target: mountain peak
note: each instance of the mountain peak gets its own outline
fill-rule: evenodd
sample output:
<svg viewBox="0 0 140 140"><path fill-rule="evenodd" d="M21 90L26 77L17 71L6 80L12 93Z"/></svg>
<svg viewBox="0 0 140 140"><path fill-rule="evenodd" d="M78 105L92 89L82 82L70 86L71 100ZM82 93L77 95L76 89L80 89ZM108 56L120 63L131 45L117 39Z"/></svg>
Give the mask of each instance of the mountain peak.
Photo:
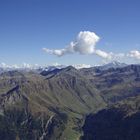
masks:
<svg viewBox="0 0 140 140"><path fill-rule="evenodd" d="M102 66L101 67L100 65L101 69L106 70L110 68L119 68L127 66L127 64L116 61L112 61L112 62L106 64Z"/></svg>
<svg viewBox="0 0 140 140"><path fill-rule="evenodd" d="M78 70L76 68L70 65L71 66L68 66L64 68L63 69L67 71L74 70Z"/></svg>

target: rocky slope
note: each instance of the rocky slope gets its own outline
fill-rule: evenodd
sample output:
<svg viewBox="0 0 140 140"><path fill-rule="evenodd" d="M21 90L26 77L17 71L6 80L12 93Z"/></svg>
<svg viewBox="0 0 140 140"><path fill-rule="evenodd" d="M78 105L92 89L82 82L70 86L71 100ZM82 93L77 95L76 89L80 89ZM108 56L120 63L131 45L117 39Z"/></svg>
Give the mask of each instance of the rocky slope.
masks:
<svg viewBox="0 0 140 140"><path fill-rule="evenodd" d="M17 139L23 140L34 139L48 139L52 140L57 139L74 139L80 136L80 132L78 124L80 120L82 125L82 117L91 111L96 111L105 106L106 104L100 95L98 90L83 76L79 72L79 71L72 67L67 67L58 72L53 74L49 73L41 75L32 72L28 72L22 73L17 71L13 71L2 73L0 77L0 101L1 99L0 108L0 112L1 116L0 121L1 126L0 133L1 138L5 140L9 138L12 140Z"/></svg>
<svg viewBox="0 0 140 140"><path fill-rule="evenodd" d="M140 74L140 65L131 65L121 68L113 68L105 70L102 70L96 67L92 68L82 69L78 70L71 66L65 68L59 69L53 69L49 71L43 71L39 74L38 72L32 71L12 71L2 72L0 75L0 139L7 140L64 140L76 140L81 138L82 132L82 127L86 115L92 113L96 113L100 110L106 108L112 104L116 103L125 99L129 97L134 97L140 94L140 82L139 78ZM86 122L83 128L87 128L86 126Z"/></svg>
<svg viewBox="0 0 140 140"><path fill-rule="evenodd" d="M120 68L112 68L105 70L101 70L97 68L83 69L81 71L90 81L96 88L100 91L101 95L107 103L113 103L124 99L128 97L132 97L140 94L140 65L128 65L128 66Z"/></svg>

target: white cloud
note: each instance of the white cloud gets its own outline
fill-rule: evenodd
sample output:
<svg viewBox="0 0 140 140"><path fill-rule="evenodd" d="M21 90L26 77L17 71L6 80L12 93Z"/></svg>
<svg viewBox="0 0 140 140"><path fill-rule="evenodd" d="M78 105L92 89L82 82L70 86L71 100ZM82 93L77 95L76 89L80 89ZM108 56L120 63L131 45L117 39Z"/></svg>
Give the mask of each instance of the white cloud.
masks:
<svg viewBox="0 0 140 140"><path fill-rule="evenodd" d="M54 49L54 50L46 48L43 48L44 51L50 54L53 54L58 56L62 56L66 54L74 53L76 52L80 54L90 54L94 53L95 49L95 46L96 44L99 40L100 39L99 36L97 36L94 32L86 31L81 31L76 38L74 42L73 40L66 48L62 49Z"/></svg>
<svg viewBox="0 0 140 140"><path fill-rule="evenodd" d="M44 51L50 54L58 56L63 56L63 55L76 53L83 54L92 54L96 55L100 57L104 60L108 62L111 61L121 61L126 60L132 58L134 58L138 60L140 59L140 51L136 50L133 50L128 53L118 53L108 52L98 49L95 47L97 43L100 39L100 37L93 32L87 31L80 31L75 40L71 42L68 46L62 49L53 49L43 48Z"/></svg>
<svg viewBox="0 0 140 140"><path fill-rule="evenodd" d="M31 68L33 67L29 64L24 62L22 66L24 68Z"/></svg>
<svg viewBox="0 0 140 140"><path fill-rule="evenodd" d="M55 54L53 55L61 56L67 53L68 52L67 48L58 50L59 49L53 50L45 48L43 48L44 51L50 54Z"/></svg>
<svg viewBox="0 0 140 140"><path fill-rule="evenodd" d="M101 57L105 59L110 59L108 60L112 59L113 55L113 53L112 52L108 53L104 51L100 50L95 50L95 54L96 54Z"/></svg>
<svg viewBox="0 0 140 140"><path fill-rule="evenodd" d="M21 68L16 64L15 64L10 67L12 68L17 69Z"/></svg>
<svg viewBox="0 0 140 140"><path fill-rule="evenodd" d="M15 64L11 65L5 64L7 63L2 62L1 64L0 62L0 68L7 69L34 69L39 68L39 65L37 64L33 65L26 63L24 63L20 65Z"/></svg>
<svg viewBox="0 0 140 140"><path fill-rule="evenodd" d="M96 44L100 39L100 37L93 32L87 31L81 31L77 36L74 42L73 40L66 48L60 49L56 49L52 50L54 49L43 48L43 50L47 53L52 54L58 56L62 56L68 54L74 53L85 54L94 54L99 56L106 60L117 59L122 56L119 55L121 54L114 54L111 52L108 53L106 52L95 48Z"/></svg>
<svg viewBox="0 0 140 140"><path fill-rule="evenodd" d="M24 62L23 64L19 65L15 64L11 65L7 65L7 64L3 62L1 63L0 64L0 68L4 69L5 70L24 70L22 69L27 70L37 70L35 69L41 68L45 70L47 70L51 68L51 69L57 67L55 68L59 68L59 69L67 67L69 65L63 65L56 62L52 64L48 65L41 65L43 66L36 64L32 65ZM75 67L77 69L86 68L90 68L91 66L92 65L84 64L76 64L71 66Z"/></svg>
<svg viewBox="0 0 140 140"><path fill-rule="evenodd" d="M0 65L0 66L4 68L8 67L9 66L5 63L3 61Z"/></svg>
<svg viewBox="0 0 140 140"><path fill-rule="evenodd" d="M71 66L75 67L77 69L86 68L90 68L91 66L92 65L84 64L76 64Z"/></svg>
<svg viewBox="0 0 140 140"><path fill-rule="evenodd" d="M137 59L140 59L140 51L136 50L134 50L130 51L127 55L129 57Z"/></svg>
<svg viewBox="0 0 140 140"><path fill-rule="evenodd" d="M73 49L77 52L79 52L81 54L92 54L94 51L96 43L99 41L99 36L97 36L94 32L84 31L85 32L80 32L77 37L76 41L72 44L75 44L73 45Z"/></svg>

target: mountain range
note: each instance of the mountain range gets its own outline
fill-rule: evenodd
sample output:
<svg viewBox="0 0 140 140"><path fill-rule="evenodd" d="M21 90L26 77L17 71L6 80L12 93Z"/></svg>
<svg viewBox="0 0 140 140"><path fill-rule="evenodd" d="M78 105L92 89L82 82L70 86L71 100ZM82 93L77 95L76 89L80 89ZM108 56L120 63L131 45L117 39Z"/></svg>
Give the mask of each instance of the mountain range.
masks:
<svg viewBox="0 0 140 140"><path fill-rule="evenodd" d="M77 69L72 66L58 68L54 67L34 70L20 70L16 69L12 70L1 71L0 78L0 139L5 140L81 140L126 140L130 139L136 140L140 139L139 132L139 120L137 114L139 114L140 78L140 65L130 65L114 63L103 66ZM120 132L127 132L123 134Z"/></svg>
<svg viewBox="0 0 140 140"><path fill-rule="evenodd" d="M16 70L21 71L25 70L23 71L36 71L40 70L40 71L44 70L48 71L49 69L49 71L54 69L57 68L59 69L67 67L68 65L55 64L49 65L44 65L42 66L37 64L33 65L28 64L24 63L22 63L24 64L20 66L16 65L6 65L5 63L1 63L3 64L0 64L0 72L7 71ZM72 65L74 68L79 69L85 68L96 67L103 69L106 69L114 67L115 68L119 67L123 67L127 65L128 64L117 62L118 61L113 61L109 63L96 66L89 65L85 64L76 64Z"/></svg>

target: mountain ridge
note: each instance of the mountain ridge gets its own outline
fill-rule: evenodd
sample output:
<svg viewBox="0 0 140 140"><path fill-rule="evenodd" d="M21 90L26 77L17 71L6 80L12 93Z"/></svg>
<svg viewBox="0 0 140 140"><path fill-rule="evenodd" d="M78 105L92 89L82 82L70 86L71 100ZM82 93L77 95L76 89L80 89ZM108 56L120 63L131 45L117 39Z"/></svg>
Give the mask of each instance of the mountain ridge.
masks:
<svg viewBox="0 0 140 140"><path fill-rule="evenodd" d="M129 65L124 67L118 68L112 68L105 70L98 69L97 67L91 68L77 69L72 66L70 66L60 69L56 69L48 71L40 72L40 73L32 71L10 71L0 74L0 102L1 100L0 109L0 129L0 138L6 140L11 136L11 140L15 140L17 137L19 140L42 139L47 139L52 140L56 139L61 140L65 139L70 140L74 140L79 139L82 135L82 127L84 123L86 116L93 113L98 115L98 112L107 108L108 110L108 106L113 105L119 102L123 101L128 98L134 98L140 94L140 65ZM28 133L28 131L32 133Z"/></svg>

